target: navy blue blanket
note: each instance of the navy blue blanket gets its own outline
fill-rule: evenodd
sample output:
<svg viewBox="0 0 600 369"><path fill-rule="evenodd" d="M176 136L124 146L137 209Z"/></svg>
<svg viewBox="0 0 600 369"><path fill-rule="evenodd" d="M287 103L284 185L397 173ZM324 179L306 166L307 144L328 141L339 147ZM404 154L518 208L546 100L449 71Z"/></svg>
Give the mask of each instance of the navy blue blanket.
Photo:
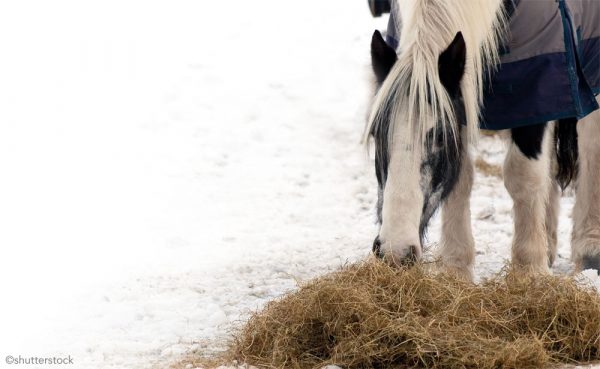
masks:
<svg viewBox="0 0 600 369"><path fill-rule="evenodd" d="M515 0L515 6L510 18L510 31L500 57L501 61L497 71L486 84L480 127L495 130L512 128L565 118L581 118L599 108L595 98L600 92L600 0ZM396 23L399 18L393 9L390 19L386 41L394 48L399 44L395 30L400 29Z"/></svg>

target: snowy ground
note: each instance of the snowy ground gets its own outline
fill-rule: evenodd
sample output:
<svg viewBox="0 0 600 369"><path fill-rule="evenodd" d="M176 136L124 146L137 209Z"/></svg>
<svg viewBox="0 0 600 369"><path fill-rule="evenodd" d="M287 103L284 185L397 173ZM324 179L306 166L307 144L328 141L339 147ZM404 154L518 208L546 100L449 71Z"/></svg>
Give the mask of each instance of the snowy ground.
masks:
<svg viewBox="0 0 600 369"><path fill-rule="evenodd" d="M371 19L364 1L318 1L286 2L274 0L217 2L199 1L40 1L27 0L0 4L0 190L0 292L3 297L0 318L0 359L6 356L72 355L76 368L128 368L165 367L191 350L217 352L230 327L247 312L293 288L298 280L308 279L367 256L376 231L373 210L376 193L371 162L359 144L370 92L369 45L371 30L384 27L385 19ZM498 271L508 257L511 232L511 203L498 178L478 176L472 207L477 250L476 272L479 277ZM557 273L569 273L570 196L563 199ZM486 138L480 154L493 164L502 161L503 144L496 138ZM436 219L430 234L434 245L439 227Z"/></svg>

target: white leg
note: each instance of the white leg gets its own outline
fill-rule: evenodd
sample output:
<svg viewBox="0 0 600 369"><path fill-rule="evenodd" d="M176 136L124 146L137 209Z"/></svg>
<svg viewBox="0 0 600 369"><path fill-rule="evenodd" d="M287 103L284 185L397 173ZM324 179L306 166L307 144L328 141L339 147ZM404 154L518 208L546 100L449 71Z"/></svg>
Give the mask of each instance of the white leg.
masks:
<svg viewBox="0 0 600 369"><path fill-rule="evenodd" d="M552 138L552 124L547 124L545 129L541 130L535 127L511 130L512 138L504 166L504 183L514 202L514 223L515 227L512 248L512 262L516 267L536 272L549 273L548 260L548 240L546 226L546 211L552 181L550 174Z"/></svg>
<svg viewBox="0 0 600 369"><path fill-rule="evenodd" d="M554 179L558 176L558 167L556 145L553 144L550 151L551 171L550 175L552 179L550 186L549 195L546 211L546 226L548 246L547 253L548 251L548 264L551 268L556 259L557 251L557 243L558 221L560 209L561 190L558 181ZM554 130L558 129L557 122L554 125Z"/></svg>
<svg viewBox="0 0 600 369"><path fill-rule="evenodd" d="M553 180L550 186L549 197L546 212L546 225L548 246L547 250L548 256L548 264L551 268L556 258L557 250L557 237L558 219L560 207L560 201L561 193L558 184Z"/></svg>
<svg viewBox="0 0 600 369"><path fill-rule="evenodd" d="M577 123L579 154L579 170L576 188L576 201L573 213L572 258L578 268L600 268L600 111L595 111Z"/></svg>
<svg viewBox="0 0 600 369"><path fill-rule="evenodd" d="M444 203L442 211L442 234L440 252L440 256L444 267L447 271L455 273L462 276L471 281L474 275L472 270L475 256L474 240L472 235L470 205L470 196L473 183L473 166L468 149L468 145L465 144L460 175L459 179L455 187ZM465 136L463 142L467 142Z"/></svg>

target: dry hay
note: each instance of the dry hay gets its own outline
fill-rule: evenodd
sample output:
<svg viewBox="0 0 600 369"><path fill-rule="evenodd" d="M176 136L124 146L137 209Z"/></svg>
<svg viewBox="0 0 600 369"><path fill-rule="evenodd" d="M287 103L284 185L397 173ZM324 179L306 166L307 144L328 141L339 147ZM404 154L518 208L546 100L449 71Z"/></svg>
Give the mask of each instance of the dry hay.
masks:
<svg viewBox="0 0 600 369"><path fill-rule="evenodd" d="M318 368L332 363L343 368L540 368L559 362L568 363L585 362L600 359L600 297L596 291L579 286L572 278L545 276L533 277L506 271L494 278L475 285L448 275L429 272L423 267L394 269L380 262L371 261L347 267L301 286L299 290L270 303L261 311L254 314L236 337L231 349L232 359L267 368Z"/></svg>
<svg viewBox="0 0 600 369"><path fill-rule="evenodd" d="M168 366L169 369L188 369L192 368L193 369L200 368L204 369L205 368L218 368L220 362L215 359L206 359L202 357L197 359L190 355L183 359L174 363ZM154 365L156 366L152 368L158 368L158 365Z"/></svg>

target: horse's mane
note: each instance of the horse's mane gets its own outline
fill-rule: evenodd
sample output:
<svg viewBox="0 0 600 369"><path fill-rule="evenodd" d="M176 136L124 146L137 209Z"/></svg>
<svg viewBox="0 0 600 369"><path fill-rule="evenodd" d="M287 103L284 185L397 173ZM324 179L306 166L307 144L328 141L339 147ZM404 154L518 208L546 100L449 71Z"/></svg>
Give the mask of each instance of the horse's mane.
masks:
<svg viewBox="0 0 600 369"><path fill-rule="evenodd" d="M443 129L445 137L457 137L458 124L451 100L440 80L438 73L438 57L449 45L458 32L462 32L467 49L467 57L464 76L461 83L461 92L465 107L465 117L471 138L475 139L477 132L484 77L497 64L499 44L505 28L506 18L502 0L396 0L394 5L401 20L399 58L379 90L374 100L366 131L367 136L381 125L390 125L388 140L393 140L395 126L402 123L411 122L409 129L414 139L412 147L423 147L418 142L424 143L428 129ZM435 122L442 122L439 126Z"/></svg>

